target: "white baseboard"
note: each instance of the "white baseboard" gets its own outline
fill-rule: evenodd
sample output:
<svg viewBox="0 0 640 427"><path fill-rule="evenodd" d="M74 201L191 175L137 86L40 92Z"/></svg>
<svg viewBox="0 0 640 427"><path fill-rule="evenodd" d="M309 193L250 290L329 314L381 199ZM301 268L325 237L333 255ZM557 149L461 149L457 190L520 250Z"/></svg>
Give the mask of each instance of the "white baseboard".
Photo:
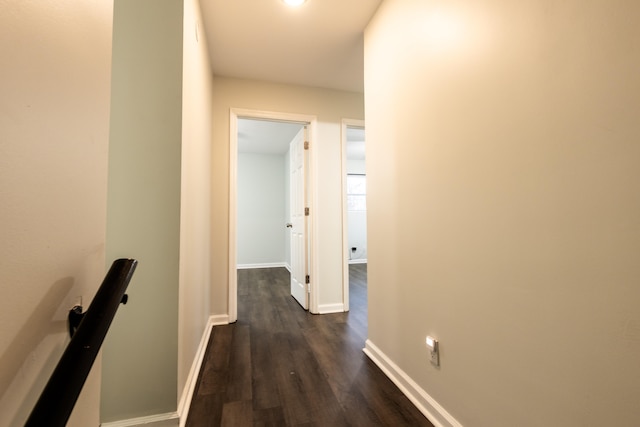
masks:
<svg viewBox="0 0 640 427"><path fill-rule="evenodd" d="M209 323L213 326L222 325L226 325L230 323L228 314L224 314L222 315L214 315L210 316Z"/></svg>
<svg viewBox="0 0 640 427"><path fill-rule="evenodd" d="M178 427L180 424L179 416L177 412L173 412L171 413L161 414L150 416L141 417L118 421L113 422L101 423L101 427L137 427L141 426L148 427Z"/></svg>
<svg viewBox="0 0 640 427"><path fill-rule="evenodd" d="M334 304L320 304L318 307L318 314L326 314L344 312L344 304L342 303L338 303Z"/></svg>
<svg viewBox="0 0 640 427"><path fill-rule="evenodd" d="M181 398L178 404L179 427L185 427L190 407L190 406L204 358L214 323L214 316L210 316L202 336L197 350L188 376L185 385Z"/></svg>
<svg viewBox="0 0 640 427"><path fill-rule="evenodd" d="M282 267L287 268L287 264L284 262L278 262L276 263L266 263L244 264L239 264L237 265L237 269L247 269L268 268L273 268Z"/></svg>
<svg viewBox="0 0 640 427"><path fill-rule="evenodd" d="M291 273L291 267L289 263L285 263L284 267Z"/></svg>
<svg viewBox="0 0 640 427"><path fill-rule="evenodd" d="M452 416L434 399L423 389L417 384L401 369L375 345L368 339L365 344L364 352L394 383L429 420L437 427L462 427L462 425Z"/></svg>
<svg viewBox="0 0 640 427"><path fill-rule="evenodd" d="M348 262L348 264L365 264L367 263L367 259L350 259Z"/></svg>

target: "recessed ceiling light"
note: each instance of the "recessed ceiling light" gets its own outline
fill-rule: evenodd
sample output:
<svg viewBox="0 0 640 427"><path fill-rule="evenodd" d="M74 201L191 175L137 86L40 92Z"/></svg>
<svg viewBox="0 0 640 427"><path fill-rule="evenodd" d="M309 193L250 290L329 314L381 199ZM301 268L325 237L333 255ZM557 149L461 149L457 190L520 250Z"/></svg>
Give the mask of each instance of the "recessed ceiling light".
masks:
<svg viewBox="0 0 640 427"><path fill-rule="evenodd" d="M283 0L287 5L294 6L299 6L303 4L306 0Z"/></svg>

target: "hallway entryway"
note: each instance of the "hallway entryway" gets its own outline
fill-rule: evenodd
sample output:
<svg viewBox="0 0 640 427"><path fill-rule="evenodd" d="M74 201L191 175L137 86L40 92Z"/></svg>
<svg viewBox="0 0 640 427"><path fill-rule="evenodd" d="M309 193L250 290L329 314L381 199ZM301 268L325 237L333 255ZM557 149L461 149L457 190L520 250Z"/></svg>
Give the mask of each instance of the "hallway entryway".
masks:
<svg viewBox="0 0 640 427"><path fill-rule="evenodd" d="M314 216L316 185L314 174L313 136L317 121L315 116L231 108L230 120L229 240L229 266L228 321L233 324L238 318L237 270L241 268L270 268L285 265L291 272L291 292L305 309L318 313L316 246ZM284 160L276 172L268 168L267 175L255 174L264 167L256 167L256 159L245 158L249 153L258 154L261 158L275 156ZM257 188L267 181L266 176L271 179L283 173L277 198L269 194L274 187L267 191ZM240 162L243 158L246 172L250 175L240 175ZM278 241L282 244L279 256L273 245ZM264 247L261 256L256 256L256 248ZM268 205L277 206L269 215ZM253 251L253 257L246 254ZM268 233L260 238L263 231ZM241 188L245 189L241 198Z"/></svg>

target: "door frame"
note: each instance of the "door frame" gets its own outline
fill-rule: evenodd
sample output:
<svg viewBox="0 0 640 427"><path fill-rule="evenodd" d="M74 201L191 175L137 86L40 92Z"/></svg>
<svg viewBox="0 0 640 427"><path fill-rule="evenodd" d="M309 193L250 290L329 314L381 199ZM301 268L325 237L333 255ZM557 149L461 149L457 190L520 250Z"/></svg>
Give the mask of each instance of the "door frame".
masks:
<svg viewBox="0 0 640 427"><path fill-rule="evenodd" d="M228 314L230 323L237 321L237 186L238 152L238 118L302 123L308 126L309 152L309 182L307 186L310 190L308 196L308 205L311 213L308 218L308 259L310 264L308 270L311 278L309 286L309 312L318 313L318 285L317 238L317 223L314 219L317 209L315 209L317 197L317 159L315 152L317 116L309 115L238 108L230 108L229 163L229 211L228 294Z"/></svg>
<svg viewBox="0 0 640 427"><path fill-rule="evenodd" d="M341 121L341 171L342 193L342 247L343 269L343 299L344 311L349 311L349 256L348 233L347 189L347 127L365 128L365 121L356 119L342 119Z"/></svg>

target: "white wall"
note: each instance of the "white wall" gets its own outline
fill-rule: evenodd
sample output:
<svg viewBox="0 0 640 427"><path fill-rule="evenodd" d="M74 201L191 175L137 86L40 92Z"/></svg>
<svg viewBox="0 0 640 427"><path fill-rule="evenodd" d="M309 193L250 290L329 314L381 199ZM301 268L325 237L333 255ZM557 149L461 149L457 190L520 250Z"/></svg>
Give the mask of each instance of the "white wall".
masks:
<svg viewBox="0 0 640 427"><path fill-rule="evenodd" d="M22 426L69 341L66 323L68 311L80 296L86 309L105 274L104 260L108 130L109 120L111 45L113 3L109 1L82 2L63 0L53 0L45 2L0 1L0 49L2 60L0 84L0 226L0 426ZM98 358L68 426L94 426L99 424L98 408L101 364Z"/></svg>
<svg viewBox="0 0 640 427"><path fill-rule="evenodd" d="M287 261L285 257L285 242L287 235L285 225L288 220L286 216L286 183L285 176L288 169L285 165L285 154L268 154L239 152L238 156L237 201L237 262L239 266L253 266L263 264L283 264Z"/></svg>
<svg viewBox="0 0 640 427"><path fill-rule="evenodd" d="M348 159L347 162L347 173L350 174L358 174L365 175L366 173L366 161L364 160Z"/></svg>
<svg viewBox="0 0 640 427"><path fill-rule="evenodd" d="M639 27L640 3L625 1L521 1L436 2L386 0L366 30L365 72L369 225L369 336L372 343L464 426L531 426L640 425L640 364L640 295L638 254L640 250L640 143ZM441 342L441 367L428 364L424 340L429 333Z"/></svg>
<svg viewBox="0 0 640 427"><path fill-rule="evenodd" d="M229 212L228 208L229 192L229 126L230 108L238 108L313 115L318 117L318 137L317 158L320 166L319 177L319 194L317 218L319 230L318 242L319 248L320 276L317 280L320 285L319 300L320 305L342 303L341 202L341 118L363 119L363 94L295 86L273 84L225 78L214 78L213 146L212 185L213 198L223 204L212 211L212 240L213 244L212 271L212 313L218 315L228 314L228 246Z"/></svg>
<svg viewBox="0 0 640 427"><path fill-rule="evenodd" d="M347 237L349 253L349 259L353 261L366 261L367 257L367 232L366 211L347 211ZM366 160L347 159L347 174L353 174L366 175ZM350 249L354 247L357 248L355 252Z"/></svg>
<svg viewBox="0 0 640 427"><path fill-rule="evenodd" d="M107 217L107 258L131 257L140 261L129 288L129 303L120 310L105 341L103 356L104 364L102 381L101 418L103 422L174 412L177 406L179 265L181 224L180 217L181 200L187 205L193 200L190 194L181 199L182 156L183 6L181 0L115 0L114 15L112 102L109 153L109 177ZM189 244L189 237L185 237L182 248ZM190 172L184 174L191 179Z"/></svg>
<svg viewBox="0 0 640 427"><path fill-rule="evenodd" d="M178 353L178 399L182 398L190 370L197 353L210 313L210 283L211 277L210 264L211 252L210 231L211 205L211 151L212 77L198 0L184 0L182 102L182 142L180 242Z"/></svg>

